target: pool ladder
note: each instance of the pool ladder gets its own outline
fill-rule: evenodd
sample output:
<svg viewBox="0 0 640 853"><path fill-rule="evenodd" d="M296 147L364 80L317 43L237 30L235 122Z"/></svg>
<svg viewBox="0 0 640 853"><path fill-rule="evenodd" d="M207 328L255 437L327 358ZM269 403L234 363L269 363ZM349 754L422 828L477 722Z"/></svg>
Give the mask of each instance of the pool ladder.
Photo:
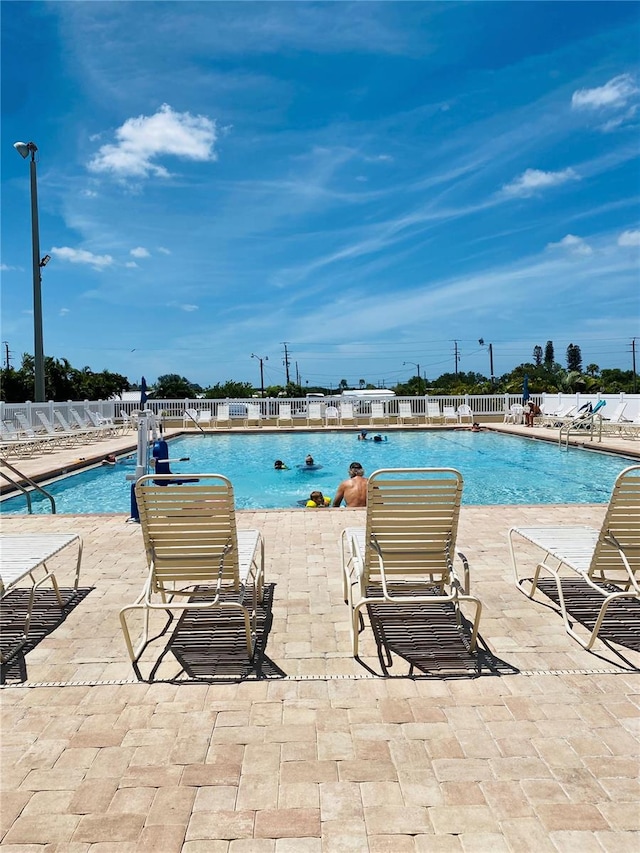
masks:
<svg viewBox="0 0 640 853"><path fill-rule="evenodd" d="M56 514L56 506L53 496L33 480L21 472L4 458L0 457L0 465L9 468L12 473L31 486L31 490L26 489L22 482L16 480L4 471L0 470L0 476L3 478L24 494L26 500L28 513L33 514L31 499L31 492L36 491L40 493L50 501L52 514Z"/></svg>

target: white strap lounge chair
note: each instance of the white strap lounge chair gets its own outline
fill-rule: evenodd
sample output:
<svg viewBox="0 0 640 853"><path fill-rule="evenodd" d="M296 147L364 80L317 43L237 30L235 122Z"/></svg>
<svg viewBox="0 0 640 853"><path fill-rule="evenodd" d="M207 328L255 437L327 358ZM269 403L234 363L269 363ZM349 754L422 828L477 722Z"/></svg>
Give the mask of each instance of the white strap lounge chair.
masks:
<svg viewBox="0 0 640 853"><path fill-rule="evenodd" d="M411 402L398 402L398 413L397 422L403 425L415 422L417 423L418 419L417 415L412 412Z"/></svg>
<svg viewBox="0 0 640 853"><path fill-rule="evenodd" d="M73 588L75 594L78 587L83 545L81 536L73 533L50 533L46 534L0 535L0 597L3 598L26 578L31 582L23 632L19 642L9 650L0 654L0 658L3 662L15 654L25 643L28 639L36 590L47 582L51 583L60 609L65 606L60 591L55 571L47 566L47 562L72 543L76 543L78 547ZM42 573L41 578L36 577Z"/></svg>
<svg viewBox="0 0 640 853"><path fill-rule="evenodd" d="M450 405L444 405L442 414L443 416L444 423L458 423L458 414L454 406Z"/></svg>
<svg viewBox="0 0 640 853"><path fill-rule="evenodd" d="M339 406L340 420L341 425L356 425L356 419L354 413L353 403L349 402L341 402Z"/></svg>
<svg viewBox="0 0 640 853"><path fill-rule="evenodd" d="M475 647L481 608L480 601L469 594L469 571L466 557L458 553L462 564L461 576L455 569L453 563L463 483L461 474L453 469L380 469L369 476L367 488L366 528L345 528L341 536L344 595L350 609L351 633L353 655L358 656L360 612L370 603L403 604L419 604L425 607L453 604L460 625L460 604L467 601L474 605L475 613L470 640L470 649Z"/></svg>
<svg viewBox="0 0 640 853"><path fill-rule="evenodd" d="M290 403L280 403L279 406L277 420L277 426L293 426L293 422L292 407Z"/></svg>
<svg viewBox="0 0 640 853"><path fill-rule="evenodd" d="M148 575L142 591L136 601L119 612L125 641L133 667L139 678L138 661L149 641L150 616L154 611L217 610L236 610L243 617L248 657L254 656L258 606L263 597L264 563L264 543L258 530L237 530L233 488L227 477L216 474L196 474L192 482L176 483L175 475L146 475L136 482L135 490L148 566ZM134 647L127 619L133 611L142 611L143 627L141 641ZM251 593L251 604L244 602L247 591Z"/></svg>
<svg viewBox="0 0 640 853"><path fill-rule="evenodd" d="M426 419L428 424L437 423L441 423L443 420L443 416L440 410L440 406L438 401L427 401Z"/></svg>
<svg viewBox="0 0 640 853"><path fill-rule="evenodd" d="M601 424L601 430L603 434L612 435L623 434L625 425L630 422L623 416L627 406L626 401L618 404L612 413L610 418L602 417Z"/></svg>
<svg viewBox="0 0 640 853"><path fill-rule="evenodd" d="M228 403L219 403L216 408L215 423L215 427L230 427L231 423L230 408ZM198 423L200 426L202 423L199 416Z"/></svg>
<svg viewBox="0 0 640 853"><path fill-rule="evenodd" d="M606 514L600 530L582 526L527 528L514 527L509 530L509 543L515 583L524 594L531 598L535 595L541 572L546 572L555 580L561 613L567 632L586 649L591 649L596 640L609 606L613 601L623 598L640 599L640 464L624 469L616 479ZM575 631L568 615L561 581L567 574L581 577L587 586L601 595L603 600L594 625L586 639ZM545 554L536 567L532 578L521 577L516 558L515 541L519 537L540 548Z"/></svg>
<svg viewBox="0 0 640 853"><path fill-rule="evenodd" d="M385 411L385 402L373 401L371 403L371 408L369 420L369 425L373 426L382 424L385 425L389 423L389 418Z"/></svg>
<svg viewBox="0 0 640 853"><path fill-rule="evenodd" d="M261 409L259 404L248 403L247 408L245 421L245 425L249 426L253 425L258 427L262 427L262 416Z"/></svg>
<svg viewBox="0 0 640 853"><path fill-rule="evenodd" d="M15 411L14 416L19 425L22 438L30 441L35 445L37 450L43 452L52 452L57 445L56 441L51 439L51 437L42 432L38 433L34 430L24 413Z"/></svg>
<svg viewBox="0 0 640 853"><path fill-rule="evenodd" d="M312 402L307 404L307 416L306 421L308 426L316 425L317 426L323 426L322 405L321 403Z"/></svg>
<svg viewBox="0 0 640 853"><path fill-rule="evenodd" d="M197 421L198 425L202 427L206 427L211 426L212 420L212 414L211 410L207 409L203 409L198 412L198 416Z"/></svg>
<svg viewBox="0 0 640 853"><path fill-rule="evenodd" d="M198 410L194 408L189 407L184 410L183 415L183 427L188 428L197 426L198 418Z"/></svg>

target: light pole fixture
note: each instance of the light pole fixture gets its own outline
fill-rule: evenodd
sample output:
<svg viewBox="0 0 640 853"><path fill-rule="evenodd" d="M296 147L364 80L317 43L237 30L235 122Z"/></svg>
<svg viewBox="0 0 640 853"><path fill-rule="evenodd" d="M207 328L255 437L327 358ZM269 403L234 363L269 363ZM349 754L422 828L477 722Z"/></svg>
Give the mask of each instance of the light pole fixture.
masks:
<svg viewBox="0 0 640 853"><path fill-rule="evenodd" d="M422 381L420 373L420 368L419 364L412 362L408 361L410 362L403 362L403 366L409 364L414 366L417 368L418 384L418 394L419 396L422 389Z"/></svg>
<svg viewBox="0 0 640 853"><path fill-rule="evenodd" d="M268 355L263 358L259 356L252 353L250 357L259 359L260 369L261 393L261 397L264 398L264 381L263 366L263 362L268 360Z"/></svg>
<svg viewBox="0 0 640 853"><path fill-rule="evenodd" d="M495 383L494 371L493 360L493 352L492 345L490 342L488 345L488 349L490 361L490 376L491 384L494 385ZM479 338L478 342L481 346L485 346L483 338Z"/></svg>
<svg viewBox="0 0 640 853"><path fill-rule="evenodd" d="M35 376L34 391L34 402L45 402L45 386L43 332L41 288L41 270L50 260L49 254L40 259L37 190L37 180L35 154L39 150L34 142L15 142L14 147L24 160L31 154L30 167L32 245L33 295L34 329L34 372Z"/></svg>

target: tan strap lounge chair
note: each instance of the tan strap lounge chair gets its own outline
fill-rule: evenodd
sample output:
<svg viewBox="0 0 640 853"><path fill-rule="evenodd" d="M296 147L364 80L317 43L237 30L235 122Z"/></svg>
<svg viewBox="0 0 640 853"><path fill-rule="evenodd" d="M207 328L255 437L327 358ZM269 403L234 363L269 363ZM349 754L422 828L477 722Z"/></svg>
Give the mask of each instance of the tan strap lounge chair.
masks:
<svg viewBox="0 0 640 853"><path fill-rule="evenodd" d="M190 475L189 482L177 483L175 475L145 475L136 482L135 490L148 566L148 575L142 591L135 602L119 611L125 641L134 669L138 675L137 664L149 640L149 622L152 611L231 609L243 614L247 652L251 659L255 648L257 608L263 597L264 563L264 543L258 530L237 530L233 489L230 480L219 474ZM142 638L136 647L132 641L127 618L133 611L143 611ZM250 590L251 604L245 603L245 595Z"/></svg>
<svg viewBox="0 0 640 853"><path fill-rule="evenodd" d="M613 601L623 598L640 599L640 464L625 469L617 476L601 530L583 526L524 528L513 527L509 531L509 543L515 584L529 599L534 597L541 572L546 572L555 580L562 617L568 633L587 650L591 649L596 640L608 608ZM603 601L592 629L586 639L576 633L568 616L562 585L562 577L579 575L591 589L602 595ZM515 540L519 537L536 546L545 554L537 565L532 578L521 578L516 559Z"/></svg>
<svg viewBox="0 0 640 853"><path fill-rule="evenodd" d="M0 535L0 597L3 598L24 580L28 578L30 585L23 635L18 645L10 650L9 654L3 653L0 658L3 662L17 652L28 639L36 590L47 582L51 583L60 608L65 606L59 588L55 573L46 563L68 546L74 543L78 546L73 587L75 593L78 588L83 546L81 535L70 533L48 533L44 534Z"/></svg>
<svg viewBox="0 0 640 853"><path fill-rule="evenodd" d="M475 646L481 609L481 602L469 594L469 570L466 558L459 553L463 571L458 574L453 564L463 482L461 474L453 469L443 468L380 469L370 475L367 486L366 528L347 527L341 534L344 597L350 608L351 634L353 655L357 656L361 612L368 604L384 602L390 605L419 604L428 607L452 603L460 626L460 603L465 602L473 603L475 611L470 640L471 651Z"/></svg>

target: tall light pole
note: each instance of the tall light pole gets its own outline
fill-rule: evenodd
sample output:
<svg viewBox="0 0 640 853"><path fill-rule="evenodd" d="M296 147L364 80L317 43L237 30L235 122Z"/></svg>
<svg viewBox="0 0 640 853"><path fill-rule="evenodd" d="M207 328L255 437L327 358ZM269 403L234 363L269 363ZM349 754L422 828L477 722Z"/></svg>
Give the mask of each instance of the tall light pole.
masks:
<svg viewBox="0 0 640 853"><path fill-rule="evenodd" d="M418 384L418 394L419 396L422 389L420 370L420 365L416 363L410 362L403 362L403 366L409 364L414 366L417 368Z"/></svg>
<svg viewBox="0 0 640 853"><path fill-rule="evenodd" d="M38 149L34 142L15 142L14 147L25 160L31 154L30 169L32 239L33 297L34 325L34 371L35 375L34 396L34 402L45 402L45 386L41 284L41 268L45 266L50 259L48 255L41 259L40 255L37 192L37 180L35 154Z"/></svg>
<svg viewBox="0 0 640 853"><path fill-rule="evenodd" d="M251 356L252 358L256 358L259 360L260 368L261 392L261 397L264 398L264 386L263 363L264 361L268 360L268 355L262 358L252 353Z"/></svg>
<svg viewBox="0 0 640 853"><path fill-rule="evenodd" d="M490 361L490 374L491 384L494 385L495 383L494 371L493 360L493 352L492 345L490 342L488 345L488 349ZM478 342L481 346L484 346L484 339L480 338Z"/></svg>

